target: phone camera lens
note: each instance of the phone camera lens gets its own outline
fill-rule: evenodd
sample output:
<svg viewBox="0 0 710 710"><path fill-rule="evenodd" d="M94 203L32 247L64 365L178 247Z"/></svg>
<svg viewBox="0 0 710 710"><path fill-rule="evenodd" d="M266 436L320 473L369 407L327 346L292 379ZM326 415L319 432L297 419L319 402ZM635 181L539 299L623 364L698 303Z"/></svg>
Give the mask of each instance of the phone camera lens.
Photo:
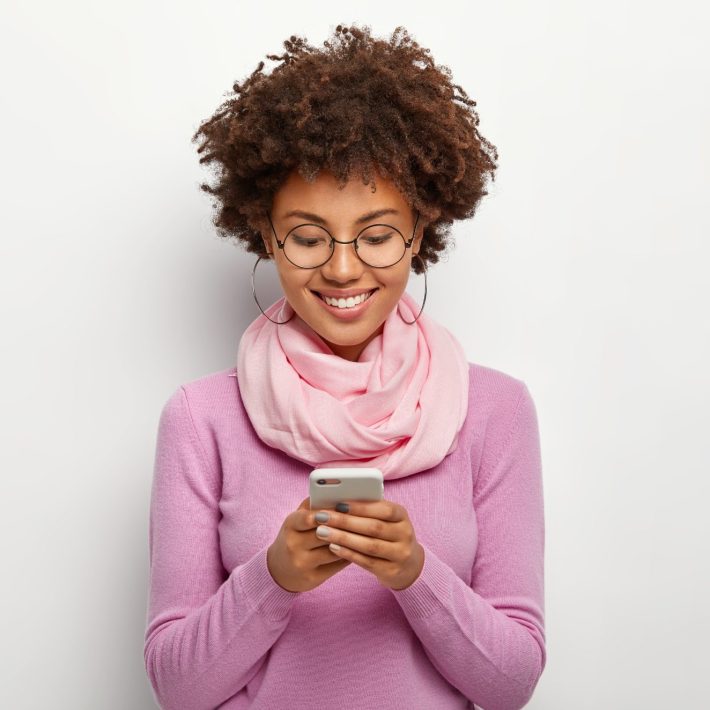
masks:
<svg viewBox="0 0 710 710"><path fill-rule="evenodd" d="M324 485L326 481L324 480L326 479L318 479L317 482L320 485Z"/></svg>

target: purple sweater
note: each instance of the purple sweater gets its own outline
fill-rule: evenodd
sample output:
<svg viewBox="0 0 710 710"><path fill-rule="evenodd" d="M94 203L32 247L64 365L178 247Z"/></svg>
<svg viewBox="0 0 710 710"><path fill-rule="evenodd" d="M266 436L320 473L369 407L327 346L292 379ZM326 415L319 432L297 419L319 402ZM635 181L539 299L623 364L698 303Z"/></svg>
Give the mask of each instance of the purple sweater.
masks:
<svg viewBox="0 0 710 710"><path fill-rule="evenodd" d="M432 469L384 483L384 497L405 506L426 558L420 576L406 589L395 591L382 586L372 574L353 563L311 591L296 593L281 588L269 574L265 555L285 519L308 494L309 466L263 443L256 434L241 401L235 367L214 373L178 387L163 407L158 427L149 527L150 577L144 651L146 670L158 703L166 710L319 708L439 710L456 709L515 710L528 703L545 666L544 597L544 520L541 460L536 409L525 383L497 370L470 363L469 407L457 449Z"/></svg>

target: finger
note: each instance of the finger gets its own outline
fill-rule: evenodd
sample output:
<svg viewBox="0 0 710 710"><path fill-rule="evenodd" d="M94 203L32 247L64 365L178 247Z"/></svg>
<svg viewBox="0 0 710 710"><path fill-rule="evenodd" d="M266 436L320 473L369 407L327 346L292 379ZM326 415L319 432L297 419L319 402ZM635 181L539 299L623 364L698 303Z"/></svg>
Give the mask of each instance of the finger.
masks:
<svg viewBox="0 0 710 710"><path fill-rule="evenodd" d="M391 522L371 517L364 517L348 513L340 513L333 510L326 511L315 511L328 513L328 520L322 522L315 519L314 511L314 521L316 526L321 525L349 531L362 535L383 540L396 541L405 538L407 530L410 526L408 521Z"/></svg>
<svg viewBox="0 0 710 710"><path fill-rule="evenodd" d="M318 566L332 562L339 558L330 550L328 541L320 540L312 533L308 533L310 540L302 540L302 547L307 550L312 555L312 559L315 565Z"/></svg>
<svg viewBox="0 0 710 710"><path fill-rule="evenodd" d="M409 518L406 509L401 505L393 501L383 499L378 501L368 501L346 500L341 502L348 504L348 509L345 514L374 518L389 522L398 522Z"/></svg>
<svg viewBox="0 0 710 710"><path fill-rule="evenodd" d="M300 545L303 549L312 550L323 547L327 548L329 541L324 538L319 538L312 529L304 532L300 532L299 535L303 536L300 541Z"/></svg>
<svg viewBox="0 0 710 710"><path fill-rule="evenodd" d="M311 561L316 567L320 567L324 565L328 565L343 559L336 555L327 545L311 553L312 554Z"/></svg>
<svg viewBox="0 0 710 710"><path fill-rule="evenodd" d="M315 522L313 517L314 513L310 508L310 497L307 497L301 502L296 510L288 516L289 526L293 529L299 531L306 531L314 528L317 524Z"/></svg>
<svg viewBox="0 0 710 710"><path fill-rule="evenodd" d="M377 558L390 561L398 561L403 557L402 544L374 538L336 529L337 528L328 529L328 533L327 537L321 537L319 533L320 527L316 532L316 536L329 544L333 543L373 558Z"/></svg>
<svg viewBox="0 0 710 710"><path fill-rule="evenodd" d="M336 546L335 548L331 547L332 552L340 558L354 563L366 570L374 573L375 569L381 566L383 562L382 560L362 553L343 546Z"/></svg>

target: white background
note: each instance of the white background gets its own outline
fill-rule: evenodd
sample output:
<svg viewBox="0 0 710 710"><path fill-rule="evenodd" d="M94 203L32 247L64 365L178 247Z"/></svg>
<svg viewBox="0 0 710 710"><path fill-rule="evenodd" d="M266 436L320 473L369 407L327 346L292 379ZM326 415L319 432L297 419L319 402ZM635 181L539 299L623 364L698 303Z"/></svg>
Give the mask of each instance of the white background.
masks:
<svg viewBox="0 0 710 710"><path fill-rule="evenodd" d="M707 11L701 3L600 0L596 2L361 2L336 12L332 3L143 2L3 2L0 35L2 150L0 283L2 318L2 381L0 699L2 708L147 709L155 706L142 662L148 567L147 526L154 446L160 407L179 384L234 364L241 331L258 315L248 277L254 258L215 234L211 201L197 186L211 175L200 166L191 135L231 88L294 32L319 45L338 22L369 23L380 36L402 23L478 102L481 132L500 149L499 173L474 220L455 225L456 249L430 272L427 311L459 336L470 359L525 380L537 405L542 445L546 515L546 622L548 663L529 708L549 710L707 708L709 685L708 417L710 342L708 270L709 125ZM270 304L282 294L272 265L261 265L259 284L261 303ZM421 299L422 277L412 276L410 292Z"/></svg>

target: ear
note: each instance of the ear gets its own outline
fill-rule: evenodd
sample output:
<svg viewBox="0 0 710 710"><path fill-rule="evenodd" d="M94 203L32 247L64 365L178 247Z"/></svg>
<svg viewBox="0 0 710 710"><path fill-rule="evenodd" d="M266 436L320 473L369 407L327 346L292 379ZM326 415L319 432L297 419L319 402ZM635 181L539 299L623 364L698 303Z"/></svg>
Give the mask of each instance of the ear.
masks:
<svg viewBox="0 0 710 710"><path fill-rule="evenodd" d="M417 229L417 235L414 240L412 244L412 255L415 256L419 253L421 247L421 243L423 238L423 232L426 225L422 223Z"/></svg>
<svg viewBox="0 0 710 710"><path fill-rule="evenodd" d="M416 234L415 238L412 244L412 254L415 255L419 253L425 229L430 224L438 218L441 213L440 209L435 209L433 213L429 217L427 221L420 215L419 221L417 225Z"/></svg>
<svg viewBox="0 0 710 710"><path fill-rule="evenodd" d="M260 219L254 223L255 230L259 232L261 238L264 244L265 249L270 256L270 258L273 258L273 246L271 228L267 219Z"/></svg>
<svg viewBox="0 0 710 710"><path fill-rule="evenodd" d="M422 220L421 216L416 229L416 235L412 244L412 254L417 255L420 250L425 228L427 227L430 222Z"/></svg>

